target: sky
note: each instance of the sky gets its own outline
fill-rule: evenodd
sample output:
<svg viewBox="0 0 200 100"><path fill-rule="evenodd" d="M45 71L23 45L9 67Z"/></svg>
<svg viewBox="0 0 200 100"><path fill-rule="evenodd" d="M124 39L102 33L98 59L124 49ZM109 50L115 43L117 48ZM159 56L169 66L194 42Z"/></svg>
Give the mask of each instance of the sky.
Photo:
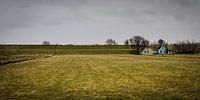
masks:
<svg viewBox="0 0 200 100"><path fill-rule="evenodd" d="M200 0L0 0L0 44L40 44L44 41L50 41L51 44L104 44L107 39L111 38L117 41L118 44L124 44L125 40L134 36L138 35L142 36L147 39L151 42L154 42L161 38L162 39L169 43L173 43L177 41L184 40L191 40L200 41Z"/></svg>

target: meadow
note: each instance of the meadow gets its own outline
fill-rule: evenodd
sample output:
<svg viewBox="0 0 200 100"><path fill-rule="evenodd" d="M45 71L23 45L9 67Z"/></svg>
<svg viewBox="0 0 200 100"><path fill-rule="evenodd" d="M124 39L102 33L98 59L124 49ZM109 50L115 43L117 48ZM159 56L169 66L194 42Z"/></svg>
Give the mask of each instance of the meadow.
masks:
<svg viewBox="0 0 200 100"><path fill-rule="evenodd" d="M66 55L55 55L51 57L47 58L41 58L17 63L2 65L0 67L0 100L15 99L42 99L46 100L53 99L154 99L195 99L193 100L200 99L200 55L163 55L165 56L155 55L150 56L144 55L118 54L108 54L104 55L100 54L70 54Z"/></svg>

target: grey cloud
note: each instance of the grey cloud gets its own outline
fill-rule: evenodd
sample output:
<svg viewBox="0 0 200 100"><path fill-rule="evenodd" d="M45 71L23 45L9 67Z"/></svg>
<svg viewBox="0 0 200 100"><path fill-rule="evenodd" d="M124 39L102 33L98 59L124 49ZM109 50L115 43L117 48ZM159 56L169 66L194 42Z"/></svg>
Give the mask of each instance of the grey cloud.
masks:
<svg viewBox="0 0 200 100"><path fill-rule="evenodd" d="M21 28L26 27L32 26L34 25L39 21L43 19L42 16L40 16L27 12L16 10L10 10L12 9L8 10L2 11L0 9L0 29L6 30L9 29L23 27Z"/></svg>
<svg viewBox="0 0 200 100"><path fill-rule="evenodd" d="M141 35L146 36L151 40L155 40L155 37L166 38L170 41L174 41L182 36L185 40L189 37L194 38L200 38L200 35L196 34L200 32L200 21L199 19L200 15L200 11L199 0L0 0L0 43L3 41L10 42L10 40L21 41L28 35L33 38L26 41L42 42L42 36L45 37L45 40L52 39L49 41L67 42L74 41L73 36L81 39L76 43L82 43L81 40L84 36L84 41L88 43L93 43L96 41L103 41L103 39L109 37L113 37L118 39L123 42L126 37L134 35L134 33L141 33ZM152 33L164 33L168 35L155 34ZM125 32L126 36L120 34ZM13 36L21 36L21 38L15 37ZM5 33L10 33L6 35ZM144 34L149 33L151 34Z"/></svg>
<svg viewBox="0 0 200 100"><path fill-rule="evenodd" d="M23 28L32 26L36 25L36 23L44 19L43 18L43 17L39 15L38 15L37 11L33 9L28 9L29 5L25 5L25 2L24 0L20 0L20 1L24 1L24 2L17 2L18 0L14 1L16 0L4 0L0 1L0 29L3 30L10 30L18 28ZM30 10L32 11L29 11Z"/></svg>
<svg viewBox="0 0 200 100"><path fill-rule="evenodd" d="M136 16L136 12L134 8L115 8L113 9L103 9L102 12L104 12L104 13L112 16L123 17L132 17Z"/></svg>
<svg viewBox="0 0 200 100"><path fill-rule="evenodd" d="M200 0L169 0L172 2L176 4L180 4L178 5L185 7L191 6L195 6L199 5L200 1Z"/></svg>
<svg viewBox="0 0 200 100"><path fill-rule="evenodd" d="M18 28L33 27L42 24L49 26L54 26L63 24L66 21L83 21L89 19L86 13L79 8L81 4L81 0L78 3L73 0L2 0L4 1L0 1L0 25L0 29L3 30L10 30Z"/></svg>
<svg viewBox="0 0 200 100"><path fill-rule="evenodd" d="M139 12L149 15L157 16L158 14L158 12L151 10L142 10Z"/></svg>

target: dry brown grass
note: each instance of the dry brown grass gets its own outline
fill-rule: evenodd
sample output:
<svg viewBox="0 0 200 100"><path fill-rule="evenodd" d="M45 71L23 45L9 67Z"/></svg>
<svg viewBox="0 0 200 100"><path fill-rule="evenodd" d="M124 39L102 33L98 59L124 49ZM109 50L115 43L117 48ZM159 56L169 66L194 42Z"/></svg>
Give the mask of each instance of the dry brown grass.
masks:
<svg viewBox="0 0 200 100"><path fill-rule="evenodd" d="M114 99L118 98L125 99L200 99L200 55L177 55L173 56L169 55L161 56L153 56L131 55L62 55L58 56L54 56L50 58L38 59L19 63L0 66L0 99L28 99L32 98L37 99L103 99Z"/></svg>

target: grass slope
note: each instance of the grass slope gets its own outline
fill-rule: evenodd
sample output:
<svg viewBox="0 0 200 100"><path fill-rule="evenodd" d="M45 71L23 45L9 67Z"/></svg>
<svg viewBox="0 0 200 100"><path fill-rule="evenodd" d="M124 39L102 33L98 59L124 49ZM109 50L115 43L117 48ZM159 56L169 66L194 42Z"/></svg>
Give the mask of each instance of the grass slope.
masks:
<svg viewBox="0 0 200 100"><path fill-rule="evenodd" d="M20 63L5 65L0 66L0 99L45 99L117 99L115 98L122 99L200 99L200 55L186 55L164 56L153 56L131 55L127 55L62 55L22 62Z"/></svg>
<svg viewBox="0 0 200 100"><path fill-rule="evenodd" d="M26 54L126 54L130 53L131 49L131 46L119 45L0 45L0 55L9 56L9 55Z"/></svg>

